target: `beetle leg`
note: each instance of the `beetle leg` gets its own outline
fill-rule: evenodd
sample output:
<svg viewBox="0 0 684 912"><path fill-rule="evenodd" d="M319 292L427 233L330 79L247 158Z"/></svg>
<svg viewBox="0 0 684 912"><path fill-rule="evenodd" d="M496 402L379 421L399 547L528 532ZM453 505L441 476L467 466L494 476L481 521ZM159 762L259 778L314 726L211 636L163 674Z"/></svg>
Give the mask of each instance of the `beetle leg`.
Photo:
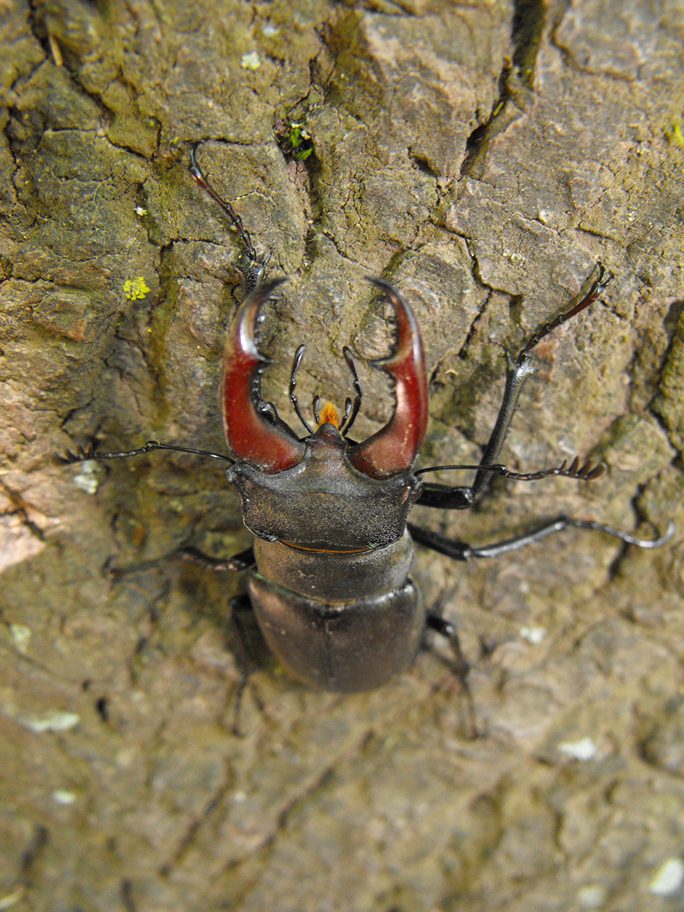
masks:
<svg viewBox="0 0 684 912"><path fill-rule="evenodd" d="M466 700L467 708L467 721L468 737L474 739L478 737L474 702L468 680L468 676L471 667L462 650L456 626L442 617L438 610L432 610L426 614L426 628L438 634L447 640L453 656L452 660L447 660L440 654L433 651L435 656L446 663L458 681Z"/></svg>
<svg viewBox="0 0 684 912"><path fill-rule="evenodd" d="M619 540L626 544L646 549L652 549L664 545L672 538L675 528L674 523L670 522L664 534L652 539L640 539L631 534L601 523L561 515L524 534L484 546L474 547L465 542L408 523L407 527L414 541L456 560L468 560L472 558L494 558L542 540L551 535L569 528L576 528L601 532Z"/></svg>
<svg viewBox="0 0 684 912"><path fill-rule="evenodd" d="M200 187L219 205L230 221L233 229L238 235L245 249L247 263L245 267L240 269L243 281L243 293L248 294L260 285L270 258L270 253L262 258L259 257L252 241L250 234L244 226L242 220L230 203L223 199L206 179L198 164L196 156L197 142L190 147L190 171L193 177Z"/></svg>
<svg viewBox="0 0 684 912"><path fill-rule="evenodd" d="M599 271L598 276L592 283L587 293L572 307L545 323L532 334L515 358L508 356L508 366L504 394L496 422L482 456L481 465L471 486L453 487L449 497L444 491L439 504L430 504L428 491L425 502L419 498L418 502L428 506L435 505L445 509L465 509L476 503L486 491L492 474L484 467L496 463L504 443L524 385L528 377L535 371L529 359L529 353L539 342L555 329L591 305L600 295L612 277L606 273L602 265L598 264Z"/></svg>
<svg viewBox="0 0 684 912"><path fill-rule="evenodd" d="M104 566L105 573L113 579L120 579L129 575L157 566L163 562L178 557L218 572L238 572L253 566L255 562L254 553L252 546L226 559L215 558L206 554L193 546L186 546L175 550L166 554L126 566L118 566L114 564L112 558L108 558Z"/></svg>
<svg viewBox="0 0 684 912"><path fill-rule="evenodd" d="M245 734L241 726L241 713L244 694L252 674L272 662L272 656L268 649L258 626L251 603L247 595L242 594L230 600L230 625L233 636L233 651L240 676L235 691L231 732L241 738ZM266 711L264 705L257 691L253 685L252 694L260 712Z"/></svg>
<svg viewBox="0 0 684 912"><path fill-rule="evenodd" d="M208 555L196 548L189 546L180 550L181 556L190 560L198 564L209 568L217 572L239 572L253 566L255 562L254 548L251 546L236 554L226 559L216 558Z"/></svg>

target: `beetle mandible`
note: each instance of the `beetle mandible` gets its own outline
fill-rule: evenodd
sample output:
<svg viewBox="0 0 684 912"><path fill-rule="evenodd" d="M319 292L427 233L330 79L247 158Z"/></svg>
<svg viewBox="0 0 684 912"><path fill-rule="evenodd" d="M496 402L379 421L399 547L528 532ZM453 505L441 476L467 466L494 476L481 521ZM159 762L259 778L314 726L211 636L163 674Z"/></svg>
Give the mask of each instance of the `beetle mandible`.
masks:
<svg viewBox="0 0 684 912"><path fill-rule="evenodd" d="M307 433L300 438L260 394L260 374L268 362L259 351L256 336L258 314L282 280L263 282L269 257L260 258L239 216L207 181L197 162L195 145L190 152L190 171L197 182L222 208L245 248L242 270L244 296L228 333L221 390L222 412L230 456L152 441L135 450L99 453L90 448L66 453L65 461L125 458L156 450L173 450L227 460L226 478L241 494L244 523L254 536L254 545L231 560L232 569L247 569L247 596L234 601L234 611L251 607L267 645L292 675L308 685L333 691L351 692L376 688L411 665L429 628L449 637L461 674L467 672L453 624L425 608L410 575L415 542L459 561L498 557L569 528L595 531L641 548L656 548L671 539L674 525L654 539L642 539L599 522L559 515L518 536L476 547L407 522L413 505L450 510L470 508L481 499L493 474L524 481L557 475L587 481L597 478L604 468L579 460L531 473L516 473L497 462L525 381L534 372L529 353L547 335L595 302L611 278L599 264L597 277L576 304L536 329L515 357L509 357L503 396L496 422L478 465L435 466L414 470L428 419L428 387L420 332L410 305L386 279L371 278L393 307L397 334L390 356L370 363L388 374L394 385L395 409L387 425L364 441L354 442L348 437L362 404L362 390L350 349L342 350L353 380L354 398L347 398L342 418L334 406L314 398L315 429L308 426L296 396L296 379L305 346L296 349L288 390L294 411ZM441 469L475 469L472 485L451 486L423 481L422 475Z"/></svg>

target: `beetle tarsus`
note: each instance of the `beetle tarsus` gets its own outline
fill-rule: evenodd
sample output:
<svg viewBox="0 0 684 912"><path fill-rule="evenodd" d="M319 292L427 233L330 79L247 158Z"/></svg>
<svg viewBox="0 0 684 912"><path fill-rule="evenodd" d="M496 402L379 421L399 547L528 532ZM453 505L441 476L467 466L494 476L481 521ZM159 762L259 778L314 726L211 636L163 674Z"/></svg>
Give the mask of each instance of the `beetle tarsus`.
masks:
<svg viewBox="0 0 684 912"><path fill-rule="evenodd" d="M572 307L546 322L533 333L524 346L518 356L518 362L522 359L544 338L554 330L587 308L596 301L612 279L613 275L605 270L602 264L598 262L597 267L599 271L597 278L593 281L587 293Z"/></svg>
<svg viewBox="0 0 684 912"><path fill-rule="evenodd" d="M241 218L230 203L221 196L207 180L198 164L196 154L199 143L192 143L189 154L190 162L189 169L192 176L201 188L219 205L229 220L233 229L237 233L244 248L246 262L239 266L242 277L244 295L249 294L261 284L270 258L270 252L262 257L258 255L249 232L244 226Z"/></svg>

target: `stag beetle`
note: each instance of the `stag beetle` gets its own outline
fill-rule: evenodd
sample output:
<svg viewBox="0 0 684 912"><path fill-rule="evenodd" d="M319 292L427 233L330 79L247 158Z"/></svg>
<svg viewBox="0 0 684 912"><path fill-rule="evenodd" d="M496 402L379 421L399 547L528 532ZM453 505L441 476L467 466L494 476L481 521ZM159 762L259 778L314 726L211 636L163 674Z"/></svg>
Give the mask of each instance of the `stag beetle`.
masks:
<svg viewBox="0 0 684 912"><path fill-rule="evenodd" d="M343 350L355 390L341 418L334 405L314 399L315 430L305 421L296 396L296 379L305 346L296 349L288 390L294 411L308 433L300 438L260 394L260 374L269 362L258 350L256 330L261 307L272 297L281 280L262 282L268 259L258 257L250 236L232 207L209 184L199 167L192 147L190 170L197 183L220 205L243 243L246 260L242 267L245 296L234 317L226 345L221 396L225 432L231 456L152 441L136 450L104 453L90 449L66 454L65 461L125 458L156 450L173 450L227 460L226 478L241 494L244 523L255 537L254 545L231 560L231 568L248 569L246 598L234 605L234 611L251 605L268 646L288 671L305 684L333 691L351 692L375 688L410 667L428 628L449 637L462 672L464 667L454 625L426 609L410 576L414 541L456 560L497 557L571 527L596 531L641 548L656 548L669 540L675 530L671 523L664 535L648 541L597 522L559 515L523 534L484 546L472 546L408 522L408 513L414 505L450 510L470 508L480 500L494 474L526 482L552 475L588 481L598 477L604 467L578 461L531 473L514 473L497 461L525 382L533 371L529 353L543 338L596 301L610 279L599 265L598 276L577 304L542 325L509 361L499 414L479 465L435 466L414 470L413 466L425 434L428 416L428 387L420 332L411 308L393 285L381 278L370 279L393 306L397 337L390 355L371 364L389 375L394 385L395 409L387 425L361 443L348 438L363 401L361 387L350 349ZM476 469L470 486L451 486L423 481L422 475L441 469Z"/></svg>

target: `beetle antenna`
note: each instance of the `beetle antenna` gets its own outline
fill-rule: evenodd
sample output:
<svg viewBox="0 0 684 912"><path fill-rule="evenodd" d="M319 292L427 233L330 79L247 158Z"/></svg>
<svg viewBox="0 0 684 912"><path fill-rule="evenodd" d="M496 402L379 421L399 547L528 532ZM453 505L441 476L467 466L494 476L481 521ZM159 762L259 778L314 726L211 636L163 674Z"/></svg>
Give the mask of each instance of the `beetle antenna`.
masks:
<svg viewBox="0 0 684 912"><path fill-rule="evenodd" d="M349 419L352 407L352 400L348 396L345 400L345 408L343 417L340 425L341 429Z"/></svg>
<svg viewBox="0 0 684 912"><path fill-rule="evenodd" d="M148 453L154 450L165 450L181 452L213 458L222 460L233 464L235 460L226 455L200 449L164 444L158 441L147 441L143 447L127 451L109 452L98 452L93 444L86 447L80 447L75 451L67 450L64 455L56 455L55 460L60 464L72 464L92 460L103 460L134 457Z"/></svg>
<svg viewBox="0 0 684 912"><path fill-rule="evenodd" d="M301 411L296 394L296 381L297 375L305 350L305 345L301 344L296 350L292 366L289 384L289 397L297 416L304 427L309 434L313 434L312 430L307 423Z"/></svg>
<svg viewBox="0 0 684 912"><path fill-rule="evenodd" d="M321 397L317 394L313 396L312 405L312 409L315 421L317 425L320 424L320 419L319 408Z"/></svg>
<svg viewBox="0 0 684 912"><path fill-rule="evenodd" d="M351 350L347 346L343 346L343 355L352 374L354 390L355 394L352 408L350 413L345 409L345 415L340 430L341 435L345 437L351 429L359 412L362 402L362 389Z"/></svg>
<svg viewBox="0 0 684 912"><path fill-rule="evenodd" d="M446 470L480 470L494 473L506 478L519 481L529 481L538 480L549 476L570 478L583 481L592 481L604 474L605 466L601 463L594 465L588 460L583 463L576 456L568 466L566 459L559 466L530 473L520 473L507 469L503 464L476 465L464 464L440 465L423 468L413 473L417 476L431 472Z"/></svg>

